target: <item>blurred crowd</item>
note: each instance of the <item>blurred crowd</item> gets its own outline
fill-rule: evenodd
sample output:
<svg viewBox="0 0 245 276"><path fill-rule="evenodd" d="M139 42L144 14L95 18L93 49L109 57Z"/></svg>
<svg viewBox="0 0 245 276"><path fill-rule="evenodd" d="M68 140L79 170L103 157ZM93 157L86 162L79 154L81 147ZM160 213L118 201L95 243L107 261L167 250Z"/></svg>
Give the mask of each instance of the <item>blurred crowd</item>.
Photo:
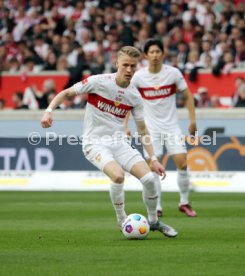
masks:
<svg viewBox="0 0 245 276"><path fill-rule="evenodd" d="M69 72L70 78L67 87L80 80L85 75L115 71L116 53L121 46L132 45L141 49L146 40L151 37L161 39L165 49L165 63L178 67L183 72L188 74L190 81L195 81L199 68L210 69L214 75L227 74L234 68L245 68L245 1L241 0L195 0L140 0L136 1L128 0L115 1L105 0L28 0L0 0L0 70L4 71L21 73L23 77L30 72L35 73L46 70L65 71ZM80 99L70 104L73 106L82 106L87 99ZM31 88L40 108L38 92ZM147 62L142 58L139 66L144 66ZM198 100L206 93L198 93ZM196 106L202 106L197 101ZM206 105L211 107L213 102Z"/></svg>

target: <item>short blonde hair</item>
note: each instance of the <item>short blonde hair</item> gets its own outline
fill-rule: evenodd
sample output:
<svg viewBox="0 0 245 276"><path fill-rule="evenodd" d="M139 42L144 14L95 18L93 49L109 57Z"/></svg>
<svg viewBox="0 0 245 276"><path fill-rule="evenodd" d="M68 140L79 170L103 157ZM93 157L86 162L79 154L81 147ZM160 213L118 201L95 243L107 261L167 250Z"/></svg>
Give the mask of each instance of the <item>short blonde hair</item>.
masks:
<svg viewBox="0 0 245 276"><path fill-rule="evenodd" d="M117 54L117 58L119 58L121 56L126 54L127 55L133 58L139 58L141 56L141 52L135 47L131 46L125 46L123 47L119 50Z"/></svg>

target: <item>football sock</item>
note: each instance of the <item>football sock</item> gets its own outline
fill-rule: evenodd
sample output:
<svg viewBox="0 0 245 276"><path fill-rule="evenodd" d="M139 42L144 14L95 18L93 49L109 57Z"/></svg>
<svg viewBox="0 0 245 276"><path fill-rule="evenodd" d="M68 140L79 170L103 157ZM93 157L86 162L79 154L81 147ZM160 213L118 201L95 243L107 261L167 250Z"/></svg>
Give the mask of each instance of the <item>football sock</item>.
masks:
<svg viewBox="0 0 245 276"><path fill-rule="evenodd" d="M117 219L120 224L125 220L127 216L125 212L125 199L124 188L124 184L112 183L111 182L110 189L110 197L114 208L116 213Z"/></svg>
<svg viewBox="0 0 245 276"><path fill-rule="evenodd" d="M158 218L157 217L156 206L157 208L157 196L158 198L156 187L155 178L153 173L151 172L149 172L140 179L140 180L143 185L143 191L142 196L143 194L143 200L146 206L148 214L148 217L149 223L153 223L157 222Z"/></svg>
<svg viewBox="0 0 245 276"><path fill-rule="evenodd" d="M186 204L188 204L189 190L189 176L187 170L177 170L177 174L178 174L177 178L177 182L179 187L180 193L180 203L181 205Z"/></svg>
<svg viewBox="0 0 245 276"><path fill-rule="evenodd" d="M158 196L157 201L157 210L162 210L161 201L161 183L159 175L157 173L153 172L155 179L156 187Z"/></svg>

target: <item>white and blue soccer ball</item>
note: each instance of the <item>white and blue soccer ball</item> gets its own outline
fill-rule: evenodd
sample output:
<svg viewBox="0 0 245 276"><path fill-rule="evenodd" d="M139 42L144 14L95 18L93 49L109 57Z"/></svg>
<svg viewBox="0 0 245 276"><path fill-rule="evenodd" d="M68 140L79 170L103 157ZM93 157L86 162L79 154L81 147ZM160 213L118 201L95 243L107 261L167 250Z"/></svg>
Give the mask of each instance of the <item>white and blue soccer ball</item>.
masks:
<svg viewBox="0 0 245 276"><path fill-rule="evenodd" d="M122 226L122 232L127 239L145 239L148 234L150 230L150 228L149 224L147 220L143 215L134 213L135 214L130 214L123 223Z"/></svg>

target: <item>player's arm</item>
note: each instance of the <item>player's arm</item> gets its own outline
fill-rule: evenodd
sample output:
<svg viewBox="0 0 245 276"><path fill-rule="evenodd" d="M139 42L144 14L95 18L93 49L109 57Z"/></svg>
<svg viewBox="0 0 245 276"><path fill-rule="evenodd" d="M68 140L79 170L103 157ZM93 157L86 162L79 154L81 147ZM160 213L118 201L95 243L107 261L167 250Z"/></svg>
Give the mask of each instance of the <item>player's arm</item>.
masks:
<svg viewBox="0 0 245 276"><path fill-rule="evenodd" d="M189 89L187 88L183 91L182 91L185 101L185 106L187 107L189 114L190 123L189 128L189 132L191 135L195 135L196 130L197 132L196 118L195 109L194 100L192 95Z"/></svg>
<svg viewBox="0 0 245 276"><path fill-rule="evenodd" d="M125 132L128 137L131 137L132 135L131 131L128 125L129 120L131 113L130 111L129 111L126 116L124 120L124 126Z"/></svg>
<svg viewBox="0 0 245 276"><path fill-rule="evenodd" d="M165 169L162 164L160 164L157 158L154 154L153 145L152 147L151 138L149 132L146 126L144 121L136 121L135 120L138 133L144 148L150 157L152 170L164 178L165 178Z"/></svg>
<svg viewBox="0 0 245 276"><path fill-rule="evenodd" d="M41 124L43 128L48 128L52 126L53 119L52 118L52 111L58 106L66 99L68 99L72 98L76 95L76 91L75 91L73 86L69 88L62 91L56 95L49 105L44 114L41 120Z"/></svg>

